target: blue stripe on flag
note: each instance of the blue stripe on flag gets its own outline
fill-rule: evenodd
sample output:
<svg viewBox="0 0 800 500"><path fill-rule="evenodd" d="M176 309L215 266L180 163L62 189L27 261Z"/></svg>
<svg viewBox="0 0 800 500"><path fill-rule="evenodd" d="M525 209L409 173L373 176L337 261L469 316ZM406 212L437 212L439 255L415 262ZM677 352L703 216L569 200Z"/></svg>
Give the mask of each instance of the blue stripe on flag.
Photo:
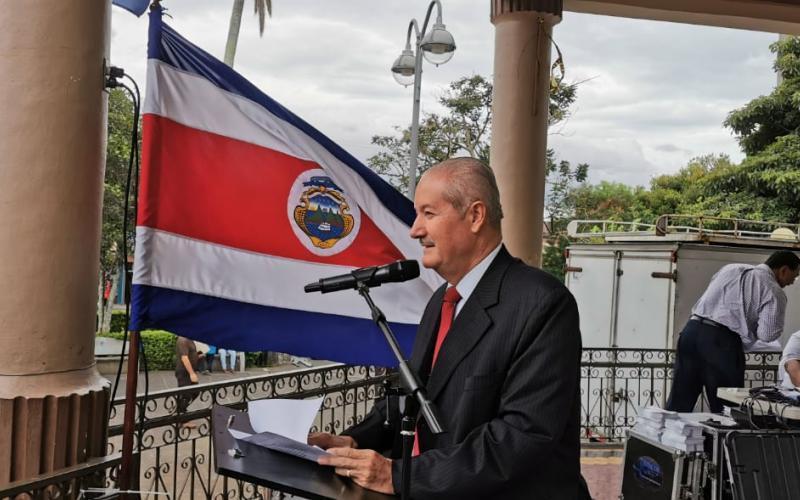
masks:
<svg viewBox="0 0 800 500"><path fill-rule="evenodd" d="M136 15L137 16L141 16L147 9L150 0L112 0L113 4L123 8Z"/></svg>
<svg viewBox="0 0 800 500"><path fill-rule="evenodd" d="M413 223L415 216L413 205L410 200L390 185L374 172L315 128L265 94L235 71L203 50L191 43L162 21L160 9L153 9L150 14L150 27L148 49L148 58L157 59L181 70L204 77L222 89L242 96L264 107L277 117L296 127L317 142L334 156L361 176L385 206L400 220L410 227Z"/></svg>
<svg viewBox="0 0 800 500"><path fill-rule="evenodd" d="M144 285L132 285L132 306L138 313L131 321L129 330L144 330L153 326L218 347L246 351L266 351L285 352L317 359L330 359L350 364L368 364L395 368L397 363L382 333L371 320L258 305L186 292ZM418 325L398 324L392 323L391 327L404 353L410 354Z"/></svg>

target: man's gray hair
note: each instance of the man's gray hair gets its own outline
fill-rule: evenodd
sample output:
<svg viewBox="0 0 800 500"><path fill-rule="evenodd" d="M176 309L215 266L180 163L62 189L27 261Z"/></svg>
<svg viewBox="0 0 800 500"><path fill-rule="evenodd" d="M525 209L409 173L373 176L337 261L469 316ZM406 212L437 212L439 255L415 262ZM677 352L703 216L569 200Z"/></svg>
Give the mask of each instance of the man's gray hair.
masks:
<svg viewBox="0 0 800 500"><path fill-rule="evenodd" d="M432 167L427 171L446 175L448 183L443 196L454 208L463 214L467 209L469 205L476 201L481 201L487 206L487 219L490 226L500 230L503 214L497 182L491 169L479 160L469 157L458 157L446 160Z"/></svg>

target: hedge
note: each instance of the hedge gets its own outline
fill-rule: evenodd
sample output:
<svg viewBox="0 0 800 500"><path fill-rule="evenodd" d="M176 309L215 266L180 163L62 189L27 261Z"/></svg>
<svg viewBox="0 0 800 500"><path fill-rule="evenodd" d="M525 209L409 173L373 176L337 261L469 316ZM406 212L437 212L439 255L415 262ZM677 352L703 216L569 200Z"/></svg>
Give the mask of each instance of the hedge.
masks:
<svg viewBox="0 0 800 500"><path fill-rule="evenodd" d="M144 348L147 360L147 367L149 371L158 370L174 370L176 364L175 351L175 347L177 336L169 332L161 330L147 330L140 333ZM100 335L103 336L122 340L125 334L118 332L111 332Z"/></svg>
<svg viewBox="0 0 800 500"><path fill-rule="evenodd" d="M141 337L144 344L148 370L174 370L176 365L175 346L177 337L175 334L161 330L146 330L141 333ZM246 355L246 366L266 366L266 353L254 352L248 352ZM113 331L113 320L116 315L116 311L114 316L112 316L112 332L104 333L100 333L99 336L107 337L122 340L124 336L122 329L125 326L120 326L120 331ZM124 325L124 321L120 321L119 325ZM124 311L119 317L124 318Z"/></svg>
<svg viewBox="0 0 800 500"><path fill-rule="evenodd" d="M123 333L126 327L126 322L125 311L119 310L113 310L112 313L110 325L110 332L116 332Z"/></svg>

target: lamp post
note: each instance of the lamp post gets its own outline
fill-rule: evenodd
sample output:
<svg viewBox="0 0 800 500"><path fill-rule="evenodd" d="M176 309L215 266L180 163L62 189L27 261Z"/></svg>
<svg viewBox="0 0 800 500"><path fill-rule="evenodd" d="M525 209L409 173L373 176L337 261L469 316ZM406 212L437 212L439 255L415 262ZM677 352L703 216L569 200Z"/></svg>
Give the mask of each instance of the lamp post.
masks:
<svg viewBox="0 0 800 500"><path fill-rule="evenodd" d="M414 84L409 168L408 177L408 196L413 199L416 186L420 102L422 63L422 57L437 66L450 60L456 47L453 37L446 29L442 21L440 0L433 0L429 4L421 32L415 18L409 22L405 48L392 66L391 70L396 81L405 86ZM434 5L437 9L436 21L429 32L427 30ZM415 36L415 50L411 50L411 41L412 29Z"/></svg>

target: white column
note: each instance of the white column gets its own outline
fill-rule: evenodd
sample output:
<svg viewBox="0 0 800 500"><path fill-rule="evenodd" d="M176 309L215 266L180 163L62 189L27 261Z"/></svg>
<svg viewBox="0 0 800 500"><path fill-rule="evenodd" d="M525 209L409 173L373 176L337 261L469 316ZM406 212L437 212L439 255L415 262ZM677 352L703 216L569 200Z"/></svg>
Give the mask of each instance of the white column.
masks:
<svg viewBox="0 0 800 500"><path fill-rule="evenodd" d="M504 241L512 254L535 266L541 266L543 216L545 183L545 160L547 145L550 71L550 55L552 28L561 20L562 0L491 0L491 19L495 27L494 88L492 116L491 165L497 179L505 216L502 225Z"/></svg>

